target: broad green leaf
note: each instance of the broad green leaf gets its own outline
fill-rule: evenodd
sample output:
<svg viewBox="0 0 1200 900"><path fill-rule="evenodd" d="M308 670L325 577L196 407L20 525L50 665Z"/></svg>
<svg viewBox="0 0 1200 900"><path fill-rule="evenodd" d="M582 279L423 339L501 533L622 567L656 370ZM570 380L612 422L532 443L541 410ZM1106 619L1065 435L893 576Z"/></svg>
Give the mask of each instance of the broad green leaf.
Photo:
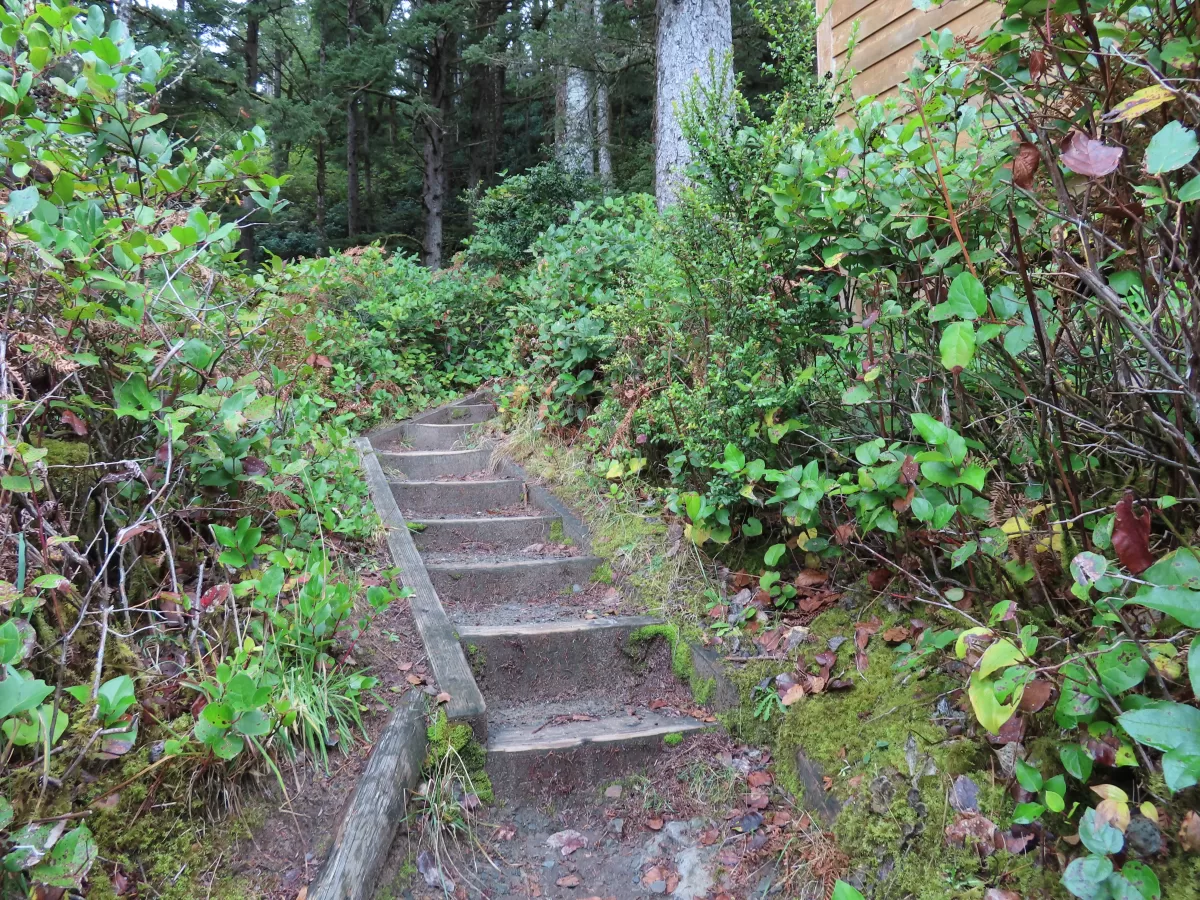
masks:
<svg viewBox="0 0 1200 900"><path fill-rule="evenodd" d="M775 567L782 558L787 549L785 544L780 543L772 546L768 549L764 555L764 561L767 566Z"/></svg>
<svg viewBox="0 0 1200 900"><path fill-rule="evenodd" d="M1013 822L1017 824L1030 824L1037 820L1045 811L1045 807L1042 804L1034 802L1025 802L1017 805L1013 811Z"/></svg>
<svg viewBox="0 0 1200 900"><path fill-rule="evenodd" d="M831 900L865 900L863 894L854 887L843 881L839 880L835 885L831 896Z"/></svg>
<svg viewBox="0 0 1200 900"><path fill-rule="evenodd" d="M1100 856L1088 856L1075 859L1066 868L1061 880L1063 887L1080 900L1111 900L1111 893L1108 889L1106 883L1113 870L1113 865L1108 858Z"/></svg>
<svg viewBox="0 0 1200 900"><path fill-rule="evenodd" d="M1153 136L1147 148L1145 158L1146 171L1153 176L1176 170L1185 166L1193 159L1200 148L1195 132L1187 128L1179 121L1171 121Z"/></svg>
<svg viewBox="0 0 1200 900"><path fill-rule="evenodd" d="M976 347L975 331L972 324L967 322L956 322L947 326L940 341L941 362L947 370L964 369L971 363Z"/></svg>
<svg viewBox="0 0 1200 900"><path fill-rule="evenodd" d="M1142 900L1161 900L1162 894L1159 880L1151 868L1142 862L1136 860L1132 860L1125 863L1119 875L1131 884ZM1130 895L1129 900L1137 900L1136 896ZM1117 900L1124 900L1119 896Z"/></svg>
<svg viewBox="0 0 1200 900"><path fill-rule="evenodd" d="M35 184L28 187L10 192L7 203L4 208L4 212L13 220L19 220L24 218L37 206L41 196Z"/></svg>
<svg viewBox="0 0 1200 900"><path fill-rule="evenodd" d="M872 398L871 389L865 382L857 382L843 393L841 400L844 405L860 405L870 402Z"/></svg>
<svg viewBox="0 0 1200 900"><path fill-rule="evenodd" d="M951 558L951 568L957 568L961 566L977 552L978 546L976 541L967 541L954 551Z"/></svg>
<svg viewBox="0 0 1200 900"><path fill-rule="evenodd" d="M1200 709L1184 704L1164 701L1153 703L1142 708L1127 711L1118 716L1118 723L1136 741L1164 751L1171 750L1193 742L1200 748Z"/></svg>
<svg viewBox="0 0 1200 900"><path fill-rule="evenodd" d="M1181 202L1189 202L1200 198L1200 176L1196 176L1189 181L1182 185L1177 194L1177 199Z"/></svg>
<svg viewBox="0 0 1200 900"><path fill-rule="evenodd" d="M956 277L951 284L946 301L951 308L954 314L960 318L970 321L986 314L988 309L987 297L983 287L976 277L968 272L963 272Z"/></svg>
<svg viewBox="0 0 1200 900"><path fill-rule="evenodd" d="M1083 815L1079 828L1079 836L1083 844L1091 852L1101 856L1119 853L1124 844L1124 837L1121 831L1111 824L1099 821L1095 809L1088 809Z"/></svg>
<svg viewBox="0 0 1200 900"><path fill-rule="evenodd" d="M1065 770L1074 777L1082 782L1086 782L1092 773L1093 761L1083 747L1077 744L1070 744L1061 747L1059 751L1060 759Z"/></svg>
<svg viewBox="0 0 1200 900"><path fill-rule="evenodd" d="M1012 717L1016 710L1016 704L1004 705L997 701L992 682L979 678L978 673L974 673L969 682L968 695L977 718L981 725L988 731L994 734L998 733L1001 727Z"/></svg>
<svg viewBox="0 0 1200 900"><path fill-rule="evenodd" d="M761 521L755 517L748 517L743 524L742 529L742 533L749 537L755 537L761 535L763 531L763 527Z"/></svg>
<svg viewBox="0 0 1200 900"><path fill-rule="evenodd" d="M1043 778L1040 771L1023 760L1017 759L1015 767L1015 773L1018 781L1023 788L1032 793L1036 793L1042 790L1043 784Z"/></svg>
<svg viewBox="0 0 1200 900"><path fill-rule="evenodd" d="M1013 642L1006 638L1002 638L993 642L985 651L978 664L977 675L981 678L986 678L994 672L1002 668L1017 664L1024 660L1025 656L1022 652Z"/></svg>
<svg viewBox="0 0 1200 900"><path fill-rule="evenodd" d="M1200 697L1200 636L1196 636L1193 640L1190 646L1188 656L1188 673L1194 697Z"/></svg>
<svg viewBox="0 0 1200 900"><path fill-rule="evenodd" d="M1191 628L1200 628L1200 591L1187 589L1182 587L1157 585L1140 589L1129 602L1148 607L1165 613L1176 619L1184 625Z"/></svg>

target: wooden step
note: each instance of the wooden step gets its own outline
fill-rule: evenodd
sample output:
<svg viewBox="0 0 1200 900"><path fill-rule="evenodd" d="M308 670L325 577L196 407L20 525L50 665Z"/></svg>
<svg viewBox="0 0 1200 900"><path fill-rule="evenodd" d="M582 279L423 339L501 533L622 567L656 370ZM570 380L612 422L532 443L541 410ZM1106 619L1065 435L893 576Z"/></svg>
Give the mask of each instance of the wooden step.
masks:
<svg viewBox="0 0 1200 900"><path fill-rule="evenodd" d="M601 560L594 556L507 558L481 556L469 562L454 555L429 553L423 557L429 577L443 603L495 603L517 598L525 602L552 602L554 597L571 593L575 587L586 587L593 572Z"/></svg>
<svg viewBox="0 0 1200 900"><path fill-rule="evenodd" d="M460 477L488 470L492 450L486 446L472 449L459 450L382 452L378 454L384 472L392 479L401 478L405 480L428 481L444 477Z"/></svg>
<svg viewBox="0 0 1200 900"><path fill-rule="evenodd" d="M424 422L406 423L402 428L398 440L410 450L440 450L463 449L469 443L468 438L477 427L475 423L430 424Z"/></svg>
<svg viewBox="0 0 1200 900"><path fill-rule="evenodd" d="M525 494L524 485L520 480L497 479L492 480L436 481L408 481L392 482L390 486L399 508L406 514L414 513L418 516L429 514L461 514L470 513L483 514L487 511L522 504Z"/></svg>
<svg viewBox="0 0 1200 900"><path fill-rule="evenodd" d="M410 521L416 546L423 552L454 551L465 545L485 544L495 550L519 550L530 545L549 540L555 525L562 523L558 515L532 515L528 516L438 518L414 519Z"/></svg>
<svg viewBox="0 0 1200 900"><path fill-rule="evenodd" d="M455 626L478 685L489 703L572 697L593 692L615 696L628 684L640 680L639 667L627 652L630 634L638 628L660 623L661 619L651 616L616 616L588 620L579 618L534 623Z"/></svg>
<svg viewBox="0 0 1200 900"><path fill-rule="evenodd" d="M596 707L532 703L513 707L489 707L487 770L498 797L510 800L522 797L559 797L574 790L591 788L644 766L663 750L666 735L696 733L711 727L691 717L667 715L642 708L629 715L623 710L610 709L590 720L556 724L555 717L569 717L575 708L595 715Z"/></svg>
<svg viewBox="0 0 1200 900"><path fill-rule="evenodd" d="M496 413L496 407L491 403L462 404L449 406L436 410L420 420L425 424L475 424L484 422L494 417Z"/></svg>

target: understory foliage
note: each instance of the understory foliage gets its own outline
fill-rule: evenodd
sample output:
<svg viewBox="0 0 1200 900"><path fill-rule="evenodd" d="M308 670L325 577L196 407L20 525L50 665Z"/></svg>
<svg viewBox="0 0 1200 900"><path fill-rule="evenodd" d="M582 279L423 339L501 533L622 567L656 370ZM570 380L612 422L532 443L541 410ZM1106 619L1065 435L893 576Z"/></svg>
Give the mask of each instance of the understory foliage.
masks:
<svg viewBox="0 0 1200 900"><path fill-rule="evenodd" d="M243 195L267 213L279 208L282 180L265 171L262 130L228 137L220 154L203 154L166 132L157 94L173 76L175 62L165 49L139 45L101 10L55 3L36 7L11 2L0 14L0 142L8 166L0 203L4 319L0 334L0 610L0 826L4 842L0 892L9 897L54 888L97 890L109 879L133 886L155 868L121 850L140 840L130 827L158 798L175 811L228 794L243 774L278 775L278 760L302 753L321 765L329 747L353 745L373 679L355 669L350 654L369 621L400 594L389 574L364 587L347 562L377 531L350 437L355 414L339 395L362 393L350 365L364 365L377 391L400 398L387 411L444 393L447 386L412 378L402 362L377 363L370 357L375 320L316 309L311 291L327 264L246 272L233 259L240 226L209 211ZM174 859L164 896L199 896ZM335 369L325 352L334 337L358 351Z"/></svg>
<svg viewBox="0 0 1200 900"><path fill-rule="evenodd" d="M1200 169L1197 159L1200 106L1189 87L1200 56L1194 5L1065 2L1007 4L1005 21L969 47L948 31L931 34L898 99L846 101L839 84L814 85L796 64L770 118L755 117L742 97L696 96L688 110L695 185L677 208L660 217L649 198L635 195L588 201L532 241L527 265L513 252L488 284L512 303L514 381L504 404L588 445L611 488L663 506L709 554L751 570L757 592L716 629L729 641L822 604L813 586L867 575L889 609L920 618L894 656L899 677L955 674L978 733L1016 749L1009 827L1050 866L1059 853L1061 889L1082 898L1164 896L1159 870L1181 886L1194 876L1200 821L1194 808L1200 769L1200 558L1197 554L1200 460ZM1126 841L1130 829L1162 836L1159 858L1142 860ZM762 14L779 47L799 39L785 17ZM821 120L849 102L847 126Z"/></svg>

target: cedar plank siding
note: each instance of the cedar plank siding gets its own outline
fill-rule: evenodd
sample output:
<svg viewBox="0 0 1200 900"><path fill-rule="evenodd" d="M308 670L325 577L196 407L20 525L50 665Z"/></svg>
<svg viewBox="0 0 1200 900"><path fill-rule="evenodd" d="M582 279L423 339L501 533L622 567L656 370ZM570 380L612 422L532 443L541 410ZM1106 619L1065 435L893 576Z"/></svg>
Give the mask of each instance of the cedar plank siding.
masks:
<svg viewBox="0 0 1200 900"><path fill-rule="evenodd" d="M851 63L858 73L850 88L855 100L871 94L882 98L896 95L920 47L920 39L934 30L950 28L957 37L978 36L999 18L1002 8L1000 4L986 0L948 0L940 6L923 11L914 10L911 0L818 0L822 17L817 33L817 58L819 73L839 71ZM852 59L847 59L847 46L855 20L859 22L857 44ZM838 122L845 122L849 117L843 113Z"/></svg>

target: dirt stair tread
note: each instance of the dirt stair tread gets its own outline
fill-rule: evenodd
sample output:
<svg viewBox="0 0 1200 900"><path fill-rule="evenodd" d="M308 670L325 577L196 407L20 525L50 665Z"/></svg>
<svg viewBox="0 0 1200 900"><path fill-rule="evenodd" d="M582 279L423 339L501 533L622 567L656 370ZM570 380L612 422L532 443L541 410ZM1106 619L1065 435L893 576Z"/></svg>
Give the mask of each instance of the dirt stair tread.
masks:
<svg viewBox="0 0 1200 900"><path fill-rule="evenodd" d="M650 710L644 705L624 706L593 697L582 697L562 702L542 702L509 705L499 704L489 707L489 728L488 751L496 753L564 749L590 744L617 743L631 739L702 730L709 726L689 715L675 714L670 709Z"/></svg>
<svg viewBox="0 0 1200 900"><path fill-rule="evenodd" d="M455 622L455 627L463 641L475 638L492 637L552 636L560 633L569 637L581 632L610 629L637 628L663 623L663 619L653 616L605 616L588 619L580 617L578 608L563 607L563 618L529 620L468 623Z"/></svg>

